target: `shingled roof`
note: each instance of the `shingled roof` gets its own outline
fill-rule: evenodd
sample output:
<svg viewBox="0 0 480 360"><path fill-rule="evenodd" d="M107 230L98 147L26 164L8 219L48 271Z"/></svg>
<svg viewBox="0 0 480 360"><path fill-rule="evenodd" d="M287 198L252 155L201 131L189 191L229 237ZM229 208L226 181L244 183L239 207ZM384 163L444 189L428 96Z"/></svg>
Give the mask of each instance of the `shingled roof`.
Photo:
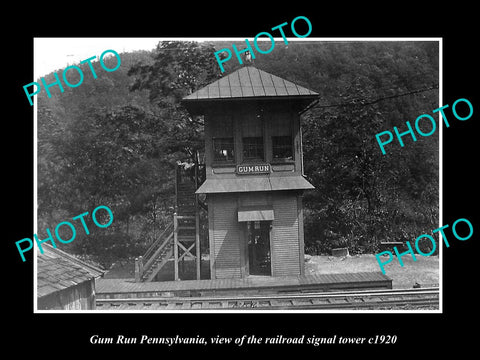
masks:
<svg viewBox="0 0 480 360"><path fill-rule="evenodd" d="M42 254L38 253L37 260L37 297L41 297L49 294L58 291L80 284L103 275L104 271L82 261L56 248L46 245L42 245L44 253Z"/></svg>
<svg viewBox="0 0 480 360"><path fill-rule="evenodd" d="M183 102L202 100L225 99L258 98L287 97L304 97L313 99L319 94L294 83L251 66L245 66L183 98Z"/></svg>

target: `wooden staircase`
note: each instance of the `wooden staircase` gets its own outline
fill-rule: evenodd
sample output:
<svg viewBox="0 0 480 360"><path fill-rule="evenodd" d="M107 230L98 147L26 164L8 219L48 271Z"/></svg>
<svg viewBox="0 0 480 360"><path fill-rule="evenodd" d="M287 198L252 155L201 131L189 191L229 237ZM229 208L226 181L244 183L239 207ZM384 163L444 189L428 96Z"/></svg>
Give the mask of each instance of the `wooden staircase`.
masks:
<svg viewBox="0 0 480 360"><path fill-rule="evenodd" d="M174 228L173 223L170 223L159 238L151 244L143 256L141 256L135 260L135 281L137 282L152 281L158 273L167 263L172 258L173 252L173 247L174 243L173 238Z"/></svg>
<svg viewBox="0 0 480 360"><path fill-rule="evenodd" d="M179 266L180 262L187 258L194 259L196 266L196 279L200 279L201 254L200 249L199 226L199 215L198 198L195 192L199 185L199 166L196 165L188 167L177 166L176 179L176 212L174 216L174 260L174 272L175 280L179 280Z"/></svg>
<svg viewBox="0 0 480 360"><path fill-rule="evenodd" d="M180 280L179 269L179 264L183 264L184 259L191 259L195 260L196 279L200 279L200 271L201 259L199 229L199 207L198 198L195 192L199 185L200 181L198 165L190 166L188 169L178 164L176 178L176 201L175 205L176 211L174 215L173 222L168 225L158 239L153 242L143 256L135 259L135 282L153 281L158 273L170 260L174 259L174 276L175 280Z"/></svg>

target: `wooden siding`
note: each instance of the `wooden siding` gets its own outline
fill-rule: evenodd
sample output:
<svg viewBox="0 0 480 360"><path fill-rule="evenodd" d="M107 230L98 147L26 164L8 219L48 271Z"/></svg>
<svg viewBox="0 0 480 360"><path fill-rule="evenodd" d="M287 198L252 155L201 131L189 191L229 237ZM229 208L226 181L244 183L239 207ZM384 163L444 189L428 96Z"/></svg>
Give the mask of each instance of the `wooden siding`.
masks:
<svg viewBox="0 0 480 360"><path fill-rule="evenodd" d="M298 225L299 223L298 230L299 255L300 275L305 275L305 261L304 238L304 220L303 215L304 217L303 206L303 194L299 194L297 197L297 207Z"/></svg>
<svg viewBox="0 0 480 360"><path fill-rule="evenodd" d="M37 306L38 310L95 310L95 281L92 277L91 281L86 281L80 284L63 289L38 298L37 301Z"/></svg>
<svg viewBox="0 0 480 360"><path fill-rule="evenodd" d="M300 118L287 104L267 104L261 105L248 103L241 106L234 106L226 107L222 106L212 107L212 111L205 117L205 155L206 175L207 179L222 179L243 178L244 176L235 174L235 165L247 163L243 158L243 137L263 134L265 163L271 163L273 171L268 176L273 177L283 177L287 171L288 175L303 175ZM234 161L226 163L214 161L214 156L212 140L216 137L234 137ZM272 136L284 136L292 134L293 160L273 159ZM258 112L262 113L263 123L260 127L260 119L255 117ZM265 179L267 175L256 175ZM271 190L286 190L283 188Z"/></svg>
<svg viewBox="0 0 480 360"><path fill-rule="evenodd" d="M272 276L276 277L285 276L296 276L304 273L303 254L303 229L299 226L303 225L301 202L296 192L283 191L281 192L260 192L256 194L248 193L209 195L210 245L211 259L212 257L211 268L212 279L239 278L246 275L246 243L245 224L238 221L237 216L238 208L245 206L272 206L274 213L270 242L271 246Z"/></svg>
<svg viewBox="0 0 480 360"><path fill-rule="evenodd" d="M268 192L259 192L255 194L249 193L239 193L238 196L238 203L239 207L258 206L267 206L271 205L271 200L269 195Z"/></svg>
<svg viewBox="0 0 480 360"><path fill-rule="evenodd" d="M300 275L301 271L300 256L299 231L299 226L297 204L297 198L296 194L288 192L277 192L273 197L273 205L275 216L271 237L272 261L272 276L291 276Z"/></svg>
<svg viewBox="0 0 480 360"><path fill-rule="evenodd" d="M241 277L241 248L240 243L243 238L243 233L240 224L237 219L237 203L235 193L228 195L215 195L212 200L213 205L213 211L211 212L213 216L213 240L213 263L215 278L237 278Z"/></svg>
<svg viewBox="0 0 480 360"><path fill-rule="evenodd" d="M95 305L95 279L103 275L103 270L84 262L61 250L53 247L47 244L43 244L43 253L39 253L37 257L37 309L42 310L79 310L94 309Z"/></svg>

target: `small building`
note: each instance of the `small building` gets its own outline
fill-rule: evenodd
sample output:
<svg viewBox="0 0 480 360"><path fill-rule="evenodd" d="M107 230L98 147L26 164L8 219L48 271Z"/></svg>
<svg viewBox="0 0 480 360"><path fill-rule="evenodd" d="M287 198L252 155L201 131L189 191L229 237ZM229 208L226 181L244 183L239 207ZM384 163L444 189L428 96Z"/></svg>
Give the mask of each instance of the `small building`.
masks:
<svg viewBox="0 0 480 360"><path fill-rule="evenodd" d="M208 210L210 265L211 278L242 278L250 275L279 276L304 275L304 245L302 191L315 188L303 177L301 122L299 112L318 98L318 94L301 86L251 66L245 66L185 97L182 102L192 115L204 115L205 131L205 157L206 181L197 189L196 194L206 194Z"/></svg>
<svg viewBox="0 0 480 360"><path fill-rule="evenodd" d="M91 310L95 309L95 280L103 275L104 271L96 267L86 263L63 251L44 244L42 246L44 253L37 253L37 310Z"/></svg>

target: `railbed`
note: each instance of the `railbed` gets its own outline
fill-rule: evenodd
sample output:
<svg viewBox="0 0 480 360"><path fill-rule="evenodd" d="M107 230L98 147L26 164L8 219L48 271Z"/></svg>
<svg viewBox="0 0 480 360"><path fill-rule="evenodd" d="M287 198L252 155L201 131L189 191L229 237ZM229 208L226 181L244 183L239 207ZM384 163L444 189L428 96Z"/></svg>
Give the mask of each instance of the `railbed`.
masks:
<svg viewBox="0 0 480 360"><path fill-rule="evenodd" d="M133 279L98 279L96 283L96 299L134 298L157 297L194 297L209 296L271 294L298 293L314 291L354 290L369 289L392 289L392 279L380 272L359 272L357 273L329 274L320 274L285 277L251 276L245 278L235 279L193 280L154 282L137 282Z"/></svg>

